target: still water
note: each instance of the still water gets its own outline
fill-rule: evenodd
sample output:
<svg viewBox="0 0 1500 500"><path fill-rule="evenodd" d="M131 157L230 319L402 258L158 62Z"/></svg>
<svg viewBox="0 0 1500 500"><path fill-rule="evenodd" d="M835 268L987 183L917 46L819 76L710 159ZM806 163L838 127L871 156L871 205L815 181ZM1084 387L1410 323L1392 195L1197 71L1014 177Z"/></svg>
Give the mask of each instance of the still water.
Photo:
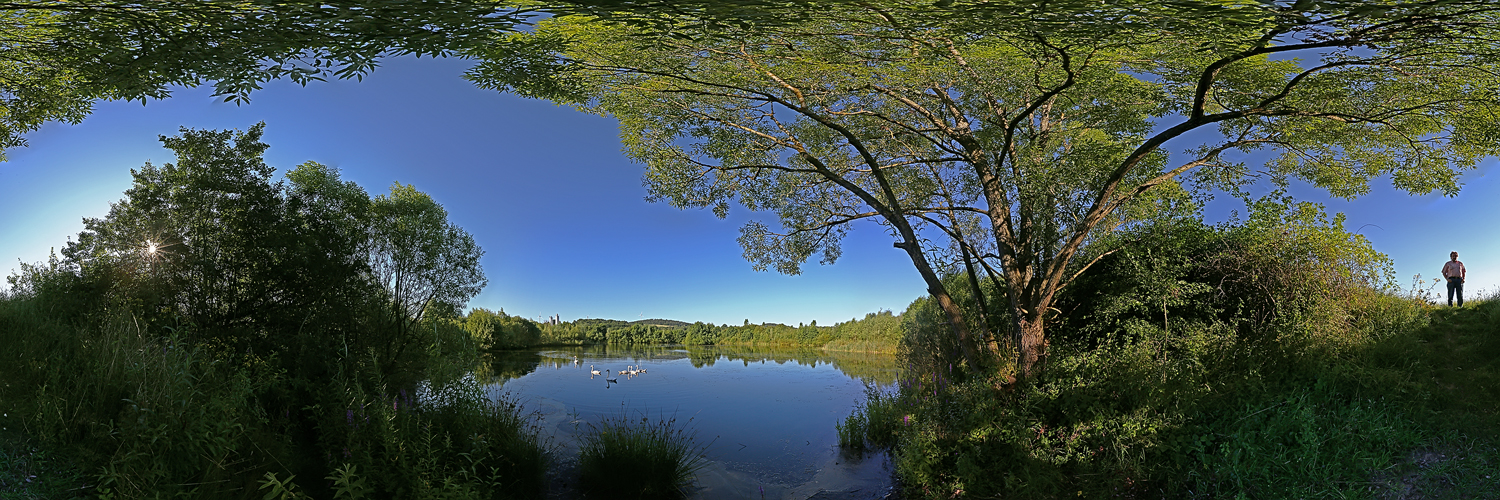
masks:
<svg viewBox="0 0 1500 500"><path fill-rule="evenodd" d="M552 440L564 471L577 454L576 436L604 417L673 418L695 433L710 463L699 474L691 497L706 499L882 499L891 489L888 459L882 455L854 457L839 451L835 427L863 398L867 387L889 387L899 375L893 355L786 348L688 347L590 347L501 352L474 373L494 396L507 394L539 418L543 433ZM629 367L645 370L635 375L620 373Z"/></svg>

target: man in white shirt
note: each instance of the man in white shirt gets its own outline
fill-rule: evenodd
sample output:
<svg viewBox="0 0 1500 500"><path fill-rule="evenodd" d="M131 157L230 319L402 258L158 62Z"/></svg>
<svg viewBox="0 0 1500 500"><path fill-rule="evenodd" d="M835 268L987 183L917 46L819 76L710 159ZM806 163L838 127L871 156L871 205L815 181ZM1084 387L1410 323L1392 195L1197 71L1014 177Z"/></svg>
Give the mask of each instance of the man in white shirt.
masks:
<svg viewBox="0 0 1500 500"><path fill-rule="evenodd" d="M1453 306L1455 293L1457 294L1459 307L1463 306L1463 284L1466 278L1466 270L1462 262L1458 261L1458 253L1455 251L1450 253L1451 260L1443 265L1442 274L1447 281L1448 297L1448 305Z"/></svg>

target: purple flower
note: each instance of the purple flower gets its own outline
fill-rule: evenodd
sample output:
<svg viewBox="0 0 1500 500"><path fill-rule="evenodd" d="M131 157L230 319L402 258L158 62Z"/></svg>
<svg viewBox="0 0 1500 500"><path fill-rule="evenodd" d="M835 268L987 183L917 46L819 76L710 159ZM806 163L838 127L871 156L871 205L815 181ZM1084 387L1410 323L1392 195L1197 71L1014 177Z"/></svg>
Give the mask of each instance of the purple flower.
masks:
<svg viewBox="0 0 1500 500"><path fill-rule="evenodd" d="M350 410L346 410L346 422L351 425L353 424L353 416L352 409L348 409Z"/></svg>

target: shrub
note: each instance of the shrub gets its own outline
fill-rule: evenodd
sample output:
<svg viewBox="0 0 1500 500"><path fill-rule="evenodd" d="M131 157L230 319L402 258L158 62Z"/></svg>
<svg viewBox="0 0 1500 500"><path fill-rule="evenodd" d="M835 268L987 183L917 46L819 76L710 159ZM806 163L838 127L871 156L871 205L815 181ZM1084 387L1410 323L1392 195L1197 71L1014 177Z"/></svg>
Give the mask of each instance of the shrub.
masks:
<svg viewBox="0 0 1500 500"><path fill-rule="evenodd" d="M662 499L683 498L697 471L707 464L701 455L703 449L685 429L678 427L675 418L661 418L654 421L644 416L636 419L623 416L616 418L606 418L581 437L578 467L580 488L586 493L604 498L637 499Z"/></svg>

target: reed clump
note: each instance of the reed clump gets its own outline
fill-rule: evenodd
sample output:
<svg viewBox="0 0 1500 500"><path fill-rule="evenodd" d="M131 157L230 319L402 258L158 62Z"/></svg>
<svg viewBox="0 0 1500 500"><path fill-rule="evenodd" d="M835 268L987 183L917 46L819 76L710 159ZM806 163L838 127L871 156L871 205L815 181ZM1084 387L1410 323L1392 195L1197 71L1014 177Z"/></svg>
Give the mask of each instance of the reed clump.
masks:
<svg viewBox="0 0 1500 500"><path fill-rule="evenodd" d="M697 472L707 464L702 454L704 449L684 426L679 426L676 417L651 418L644 415L637 417L623 416L604 418L581 436L578 470L580 489L587 495L603 498L632 499L676 499L685 497Z"/></svg>

